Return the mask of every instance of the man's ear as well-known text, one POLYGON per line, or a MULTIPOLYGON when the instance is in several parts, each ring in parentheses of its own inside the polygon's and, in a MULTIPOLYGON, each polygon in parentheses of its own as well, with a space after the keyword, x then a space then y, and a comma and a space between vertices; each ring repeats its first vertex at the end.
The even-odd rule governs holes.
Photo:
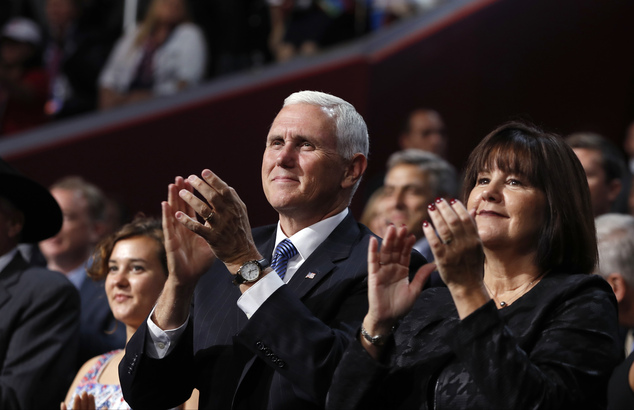
POLYGON ((612 288, 616 297, 618 303, 620 303, 624 298, 627 292, 628 287, 624 279, 620 273, 611 273, 606 278, 608 282, 612 288))
POLYGON ((341 185, 344 189, 352 187, 361 178, 365 171, 367 167, 367 158, 362 153, 356 153, 353 157, 349 162, 346 170, 341 185))

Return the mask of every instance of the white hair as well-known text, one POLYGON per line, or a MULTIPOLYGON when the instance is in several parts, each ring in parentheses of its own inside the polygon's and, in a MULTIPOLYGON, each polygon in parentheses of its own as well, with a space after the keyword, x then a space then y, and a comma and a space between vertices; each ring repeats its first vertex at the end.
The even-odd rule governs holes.
MULTIPOLYGON (((360 153, 367 158, 369 151, 369 138, 366 124, 363 118, 356 110, 353 105, 338 97, 326 93, 314 91, 300 91, 292 94, 285 99, 283 107, 296 104, 308 104, 320 107, 328 113, 334 120, 335 130, 335 134, 337 141, 337 151, 342 158, 346 160, 351 160, 355 154, 360 153)), ((352 191, 351 198, 356 190, 362 178, 359 178, 352 191)))
POLYGON ((449 163, 437 155, 430 152, 412 148, 395 152, 388 158, 387 165, 388 172, 397 165, 413 165, 426 174, 434 197, 456 197, 458 193, 458 179, 456 169, 449 163))
POLYGON ((333 117, 335 124, 335 131, 337 139, 337 148, 340 155, 345 159, 351 159, 356 153, 360 153, 367 157, 369 150, 369 138, 366 124, 363 118, 356 110, 353 105, 338 97, 325 93, 314 91, 301 91, 292 94, 284 100, 284 107, 295 104, 308 104, 318 106, 325 110, 333 117))
POLYGON ((624 279, 628 286, 634 286, 634 216, 625 214, 609 213, 598 216, 595 220, 597 235, 597 241, 599 257, 599 262, 595 272, 606 278, 610 273, 620 273, 624 279))

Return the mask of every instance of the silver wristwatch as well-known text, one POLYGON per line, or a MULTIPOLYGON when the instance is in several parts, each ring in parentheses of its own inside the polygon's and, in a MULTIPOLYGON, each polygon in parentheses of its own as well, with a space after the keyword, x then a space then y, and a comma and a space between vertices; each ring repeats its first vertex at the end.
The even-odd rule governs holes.
POLYGON ((268 259, 262 259, 260 260, 253 260, 245 262, 239 269, 233 281, 233 283, 237 285, 245 283, 252 283, 258 280, 265 269, 270 265, 268 259))

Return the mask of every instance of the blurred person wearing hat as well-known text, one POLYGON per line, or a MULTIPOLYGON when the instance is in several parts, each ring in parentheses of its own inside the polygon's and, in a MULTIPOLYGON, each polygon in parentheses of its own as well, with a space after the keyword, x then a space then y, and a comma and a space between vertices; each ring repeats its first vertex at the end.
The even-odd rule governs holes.
POLYGON ((3 27, 0 39, 0 135, 6 135, 22 131, 43 124, 47 119, 44 111, 48 90, 49 79, 41 64, 41 33, 39 27, 31 20, 24 18, 14 18, 3 27))
POLYGON ((45 188, 22 175, 0 159, 0 408, 5 410, 22 409, 46 409, 57 408, 72 380, 77 358, 80 301, 78 292, 70 282, 61 274, 27 262, 17 246, 22 243, 34 243, 55 235, 62 225, 62 213, 56 201, 45 188))

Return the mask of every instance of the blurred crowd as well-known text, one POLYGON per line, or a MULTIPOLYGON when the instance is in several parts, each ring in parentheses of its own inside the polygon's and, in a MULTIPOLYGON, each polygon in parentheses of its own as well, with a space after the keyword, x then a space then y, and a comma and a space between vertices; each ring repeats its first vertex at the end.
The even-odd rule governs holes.
POLYGON ((104 110, 158 96, 170 95, 209 79, 275 62, 287 61, 298 55, 314 54, 328 47, 364 35, 401 19, 422 13, 444 0, 223 0, 219 1, 177 0, 6 0, 0 6, 0 136, 12 134, 49 122, 97 110, 104 110))

